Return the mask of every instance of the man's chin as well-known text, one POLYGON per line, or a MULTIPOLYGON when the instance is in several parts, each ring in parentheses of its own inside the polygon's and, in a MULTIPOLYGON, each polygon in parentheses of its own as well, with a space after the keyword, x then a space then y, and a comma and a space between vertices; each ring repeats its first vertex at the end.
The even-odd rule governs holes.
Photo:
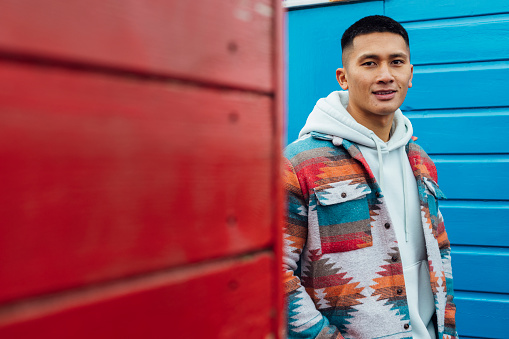
POLYGON ((373 112, 373 114, 381 116, 386 116, 394 114, 397 109, 388 109, 386 110, 382 110, 375 112, 373 112))

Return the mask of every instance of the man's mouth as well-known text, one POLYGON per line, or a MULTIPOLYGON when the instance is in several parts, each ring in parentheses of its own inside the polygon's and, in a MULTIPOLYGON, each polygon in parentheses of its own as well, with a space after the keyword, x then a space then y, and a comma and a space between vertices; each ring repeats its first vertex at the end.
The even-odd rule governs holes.
POLYGON ((374 91, 373 94, 375 94, 376 97, 381 100, 389 100, 393 98, 394 98, 396 91, 392 90, 385 90, 383 91, 374 91))

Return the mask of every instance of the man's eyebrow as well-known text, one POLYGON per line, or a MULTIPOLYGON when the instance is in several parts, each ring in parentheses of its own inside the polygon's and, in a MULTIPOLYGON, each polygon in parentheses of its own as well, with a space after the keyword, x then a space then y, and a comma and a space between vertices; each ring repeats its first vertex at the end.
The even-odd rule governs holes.
MULTIPOLYGON (((378 59, 381 57, 377 54, 373 53, 367 53, 359 56, 359 60, 368 59, 378 59)), ((390 58, 408 58, 408 56, 406 53, 402 52, 400 52, 396 53, 390 54, 390 58)))
POLYGON ((402 53, 395 53, 390 55, 391 58, 408 58, 408 55, 406 53, 400 52, 402 53))
POLYGON ((373 54, 365 53, 367 54, 363 54, 359 56, 359 59, 379 59, 379 56, 377 54, 373 54))

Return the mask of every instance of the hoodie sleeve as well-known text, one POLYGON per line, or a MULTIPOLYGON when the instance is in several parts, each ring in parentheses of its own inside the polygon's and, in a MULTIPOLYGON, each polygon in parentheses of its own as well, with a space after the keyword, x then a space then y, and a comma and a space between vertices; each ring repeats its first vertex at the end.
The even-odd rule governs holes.
POLYGON ((321 314, 316 308, 311 298, 305 289, 296 273, 300 270, 300 258, 306 242, 307 234, 307 213, 308 207, 303 194, 299 181, 292 165, 287 159, 285 159, 284 182, 287 198, 286 222, 283 232, 284 241, 283 244, 283 265, 285 292, 288 310, 287 316, 288 326, 288 339, 299 338, 343 339, 337 328, 329 323, 328 319, 321 314))

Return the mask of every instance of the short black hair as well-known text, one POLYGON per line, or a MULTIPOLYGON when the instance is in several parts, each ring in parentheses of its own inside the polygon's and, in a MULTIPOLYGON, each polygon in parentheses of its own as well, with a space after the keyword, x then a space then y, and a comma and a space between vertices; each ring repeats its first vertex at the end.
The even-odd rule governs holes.
POLYGON ((387 32, 401 35, 409 47, 409 38, 407 32, 400 23, 389 17, 380 15, 373 15, 362 18, 350 26, 344 33, 341 40, 341 46, 343 51, 352 44, 355 37, 360 35, 378 32, 387 32))

